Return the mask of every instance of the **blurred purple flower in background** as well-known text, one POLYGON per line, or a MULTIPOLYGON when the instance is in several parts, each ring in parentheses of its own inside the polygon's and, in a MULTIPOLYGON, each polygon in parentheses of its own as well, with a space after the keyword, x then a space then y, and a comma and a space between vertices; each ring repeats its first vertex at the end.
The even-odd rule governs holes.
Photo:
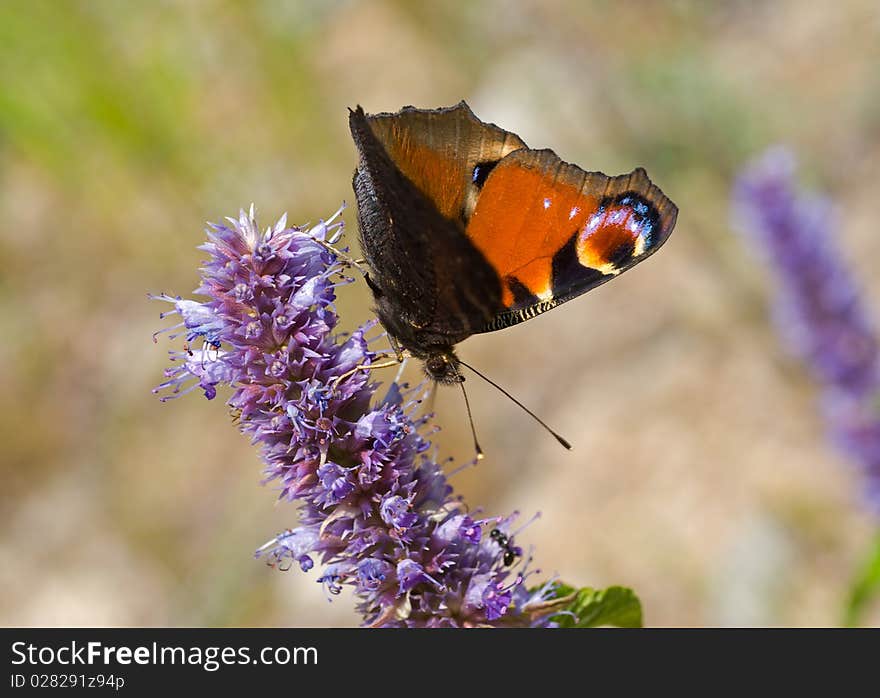
POLYGON ((747 166, 738 179, 733 190, 733 211, 736 227, 758 246, 773 270, 777 288, 774 309, 775 320, 789 348, 805 362, 821 386, 823 409, 832 438, 861 468, 866 478, 868 502, 880 515, 880 353, 877 336, 862 301, 858 286, 840 255, 836 240, 839 224, 831 203, 825 198, 801 193, 795 181, 796 166, 793 154, 785 148, 775 146, 747 166))
POLYGON ((343 224, 334 216, 309 230, 287 226, 284 218, 263 233, 258 230, 252 209, 227 225, 211 225, 203 250, 209 254, 196 293, 208 298, 204 304, 163 295, 154 297, 174 304, 174 309, 187 342, 183 351, 170 353, 175 366, 166 371, 167 380, 155 389, 167 399, 199 386, 210 400, 221 383, 233 387, 229 402, 241 431, 260 446, 267 482, 278 483, 282 498, 301 501, 300 526, 279 535, 256 552, 284 570, 295 564, 308 572, 318 559, 325 566, 318 579, 330 594, 338 594, 345 584, 354 588, 365 624, 372 626, 511 626, 549 625, 562 600, 551 600, 558 586, 550 582, 529 591, 526 586, 528 556, 515 568, 504 565, 504 550, 482 530, 488 525, 509 534, 512 517, 477 519, 454 494, 424 433, 428 418, 416 415, 418 390, 394 385, 383 400, 378 401, 366 367, 377 358, 365 336, 376 324, 366 324, 349 335, 336 332, 335 287, 352 281, 342 275, 343 267, 316 239, 333 245, 340 238, 343 224))

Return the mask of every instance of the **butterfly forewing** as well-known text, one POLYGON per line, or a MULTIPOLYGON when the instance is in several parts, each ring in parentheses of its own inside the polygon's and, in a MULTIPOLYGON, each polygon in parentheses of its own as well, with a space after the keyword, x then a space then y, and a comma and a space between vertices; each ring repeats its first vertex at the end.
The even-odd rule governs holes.
POLYGON ((397 167, 447 219, 459 221, 469 217, 473 209, 479 189, 473 182, 488 175, 494 165, 506 155, 526 146, 519 137, 494 125, 480 121, 462 101, 454 107, 432 110, 425 110, 406 107, 396 114, 369 115, 368 120, 373 132, 397 167))
POLYGON ((644 170, 638 169, 629 174, 611 177, 598 172, 587 172, 558 158, 553 151, 521 149, 501 159, 486 179, 466 228, 468 237, 487 259, 501 279, 503 310, 484 327, 485 332, 523 321, 587 291, 607 281, 646 258, 663 244, 674 226, 677 209, 648 178, 644 170))

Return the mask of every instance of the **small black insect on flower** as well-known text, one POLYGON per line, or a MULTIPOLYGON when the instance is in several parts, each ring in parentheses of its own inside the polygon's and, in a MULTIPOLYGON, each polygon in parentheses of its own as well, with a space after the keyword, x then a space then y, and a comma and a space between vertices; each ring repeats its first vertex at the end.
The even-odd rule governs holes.
POLYGON ((503 562, 505 567, 510 567, 514 562, 516 558, 522 556, 522 549, 517 546, 512 546, 512 538, 507 535, 499 529, 495 528, 490 533, 490 537, 502 548, 503 554, 503 562))

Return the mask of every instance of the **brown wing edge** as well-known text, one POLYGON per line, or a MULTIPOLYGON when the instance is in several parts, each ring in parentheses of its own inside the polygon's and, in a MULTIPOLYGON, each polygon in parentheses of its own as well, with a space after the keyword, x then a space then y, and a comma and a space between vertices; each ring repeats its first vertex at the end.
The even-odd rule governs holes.
MULTIPOLYGON (((453 114, 459 111, 463 111, 468 120, 475 125, 484 129, 511 136, 519 141, 521 149, 528 147, 519 136, 503 128, 492 122, 485 122, 478 118, 465 100, 461 100, 457 104, 446 107, 431 108, 418 108, 411 105, 406 105, 396 112, 365 113, 368 123, 376 120, 397 118, 407 114, 430 115, 438 115, 453 114)), ((361 106, 357 105, 356 109, 363 111, 361 106)))

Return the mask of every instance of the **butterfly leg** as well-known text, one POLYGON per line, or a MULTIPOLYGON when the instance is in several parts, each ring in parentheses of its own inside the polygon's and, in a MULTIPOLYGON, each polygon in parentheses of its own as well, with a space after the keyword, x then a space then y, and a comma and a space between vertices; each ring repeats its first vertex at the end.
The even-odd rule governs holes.
POLYGON ((387 335, 392 350, 393 350, 397 358, 398 362, 403 363, 404 360, 410 356, 407 351, 401 347, 397 340, 390 334, 387 335))
POLYGON ((361 258, 355 259, 350 255, 335 247, 326 241, 313 236, 312 240, 324 248, 332 254, 345 265, 355 268, 365 276, 368 276, 368 270, 364 267, 365 259, 361 258))
MULTIPOLYGON (((394 358, 388 361, 378 363, 362 364, 357 365, 352 369, 334 379, 331 385, 331 390, 336 391, 342 381, 354 375, 359 371, 370 371, 374 369, 384 368, 399 365, 406 356, 404 356, 394 358)), ((386 354, 379 354, 375 358, 384 358, 391 355, 386 354)))

